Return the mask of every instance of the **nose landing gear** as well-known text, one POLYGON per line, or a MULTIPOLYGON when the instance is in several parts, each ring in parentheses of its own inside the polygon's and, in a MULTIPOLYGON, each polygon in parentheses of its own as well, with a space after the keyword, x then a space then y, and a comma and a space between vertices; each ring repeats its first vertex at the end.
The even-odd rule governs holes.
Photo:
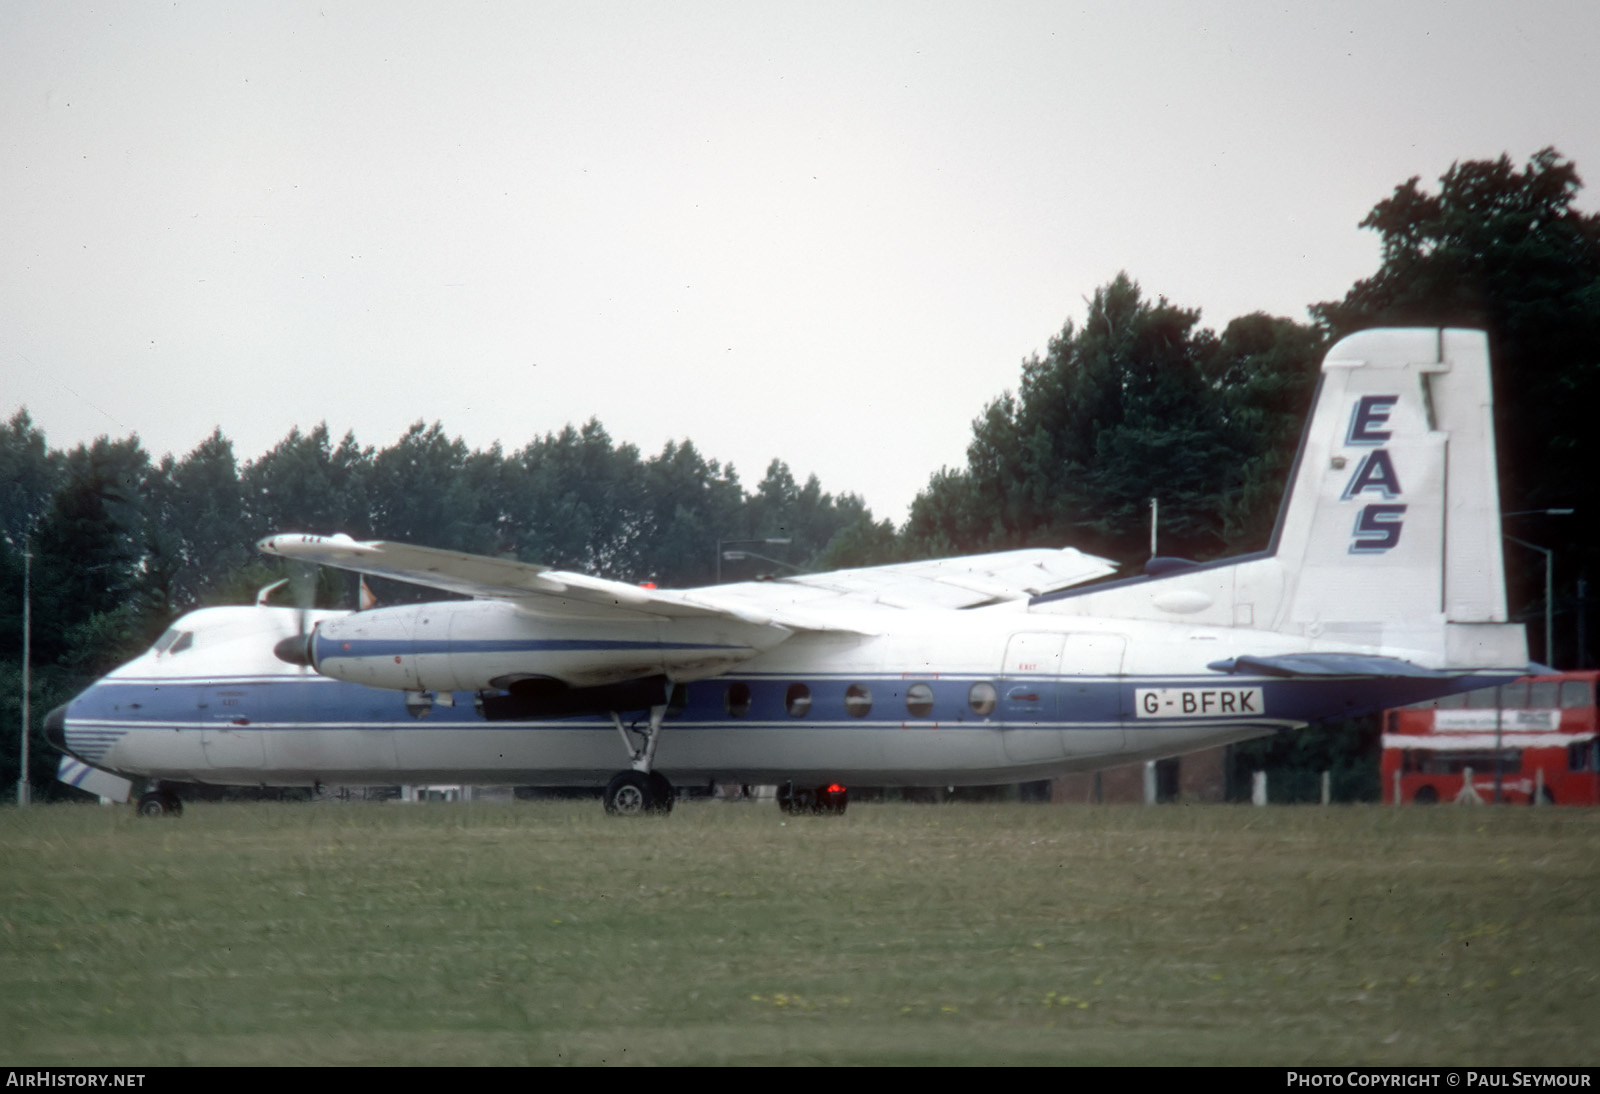
POLYGON ((157 789, 145 793, 138 800, 136 809, 139 816, 151 818, 182 815, 182 802, 177 795, 166 789, 157 789))

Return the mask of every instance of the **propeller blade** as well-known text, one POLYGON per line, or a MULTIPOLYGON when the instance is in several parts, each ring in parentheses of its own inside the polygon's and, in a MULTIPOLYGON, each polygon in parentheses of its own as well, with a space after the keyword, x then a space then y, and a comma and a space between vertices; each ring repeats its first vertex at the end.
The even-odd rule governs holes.
POLYGON ((315 605, 318 568, 314 563, 291 561, 289 565, 289 575, 296 611, 296 634, 277 643, 273 651, 280 660, 305 668, 312 667, 311 646, 313 627, 308 626, 309 613, 315 605))

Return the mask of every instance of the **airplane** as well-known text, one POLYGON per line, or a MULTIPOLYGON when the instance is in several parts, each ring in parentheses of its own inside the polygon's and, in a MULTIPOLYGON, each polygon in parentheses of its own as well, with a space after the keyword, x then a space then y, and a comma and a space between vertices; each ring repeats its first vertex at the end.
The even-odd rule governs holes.
POLYGON ((441 783, 602 787, 605 811, 625 815, 670 811, 678 787, 718 783, 775 784, 784 812, 843 813, 851 786, 981 785, 1017 782, 1173 755, 1509 681, 1530 672, 1524 629, 1506 616, 1487 338, 1477 330, 1368 329, 1331 347, 1269 548, 1207 564, 1155 559, 1143 575, 1113 579, 1114 564, 1072 549, 1037 548, 681 590, 652 589, 507 559, 335 535, 274 534, 257 545, 270 555, 411 582, 467 598, 349 612, 230 606, 187 614, 149 650, 47 716, 48 740, 85 764, 148 783, 138 809, 154 816, 181 809, 173 783, 271 785, 441 783))

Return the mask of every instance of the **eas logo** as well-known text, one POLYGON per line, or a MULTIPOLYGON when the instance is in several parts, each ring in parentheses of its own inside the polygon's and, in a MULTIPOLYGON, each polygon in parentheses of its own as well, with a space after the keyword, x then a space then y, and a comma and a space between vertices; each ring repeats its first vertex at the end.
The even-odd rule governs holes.
POLYGON ((1372 447, 1360 460, 1341 496, 1341 500, 1360 499, 1364 494, 1373 493, 1386 500, 1364 505, 1358 514, 1349 551, 1353 553, 1381 553, 1398 545, 1407 505, 1393 503, 1403 492, 1390 452, 1381 445, 1392 438, 1392 430, 1388 427, 1390 414, 1399 400, 1399 395, 1367 395, 1361 397, 1353 408, 1346 439, 1348 446, 1372 447))

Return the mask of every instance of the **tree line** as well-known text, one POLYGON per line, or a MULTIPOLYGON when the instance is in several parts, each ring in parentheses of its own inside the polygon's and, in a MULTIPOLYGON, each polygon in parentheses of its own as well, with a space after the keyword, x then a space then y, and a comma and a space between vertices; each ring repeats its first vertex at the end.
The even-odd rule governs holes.
MULTIPOLYGON (((1507 158, 1454 164, 1431 190, 1412 177, 1375 205, 1360 225, 1381 237, 1381 266, 1338 300, 1311 304, 1308 324, 1258 313, 1231 320, 1219 334, 1200 325, 1200 313, 1149 295, 1124 272, 1094 292, 1082 323, 1070 322, 1022 366, 1017 388, 995 397, 974 420, 965 466, 935 471, 901 527, 875 517, 856 494, 827 494, 814 476, 802 484, 776 459, 753 489, 686 439, 649 456, 612 438, 596 419, 536 438, 517 450, 472 450, 437 424, 416 423, 394 444, 378 450, 322 426, 290 433, 261 458, 240 462, 219 430, 185 456, 153 459, 134 436, 54 450, 23 409, 0 429, 0 718, 18 726, 24 546, 31 552, 35 733, 44 710, 146 645, 180 613, 202 605, 248 602, 283 570, 253 550, 257 538, 280 530, 333 531, 523 559, 623 580, 687 587, 715 581, 721 540, 788 540, 753 548, 779 561, 722 561, 724 579, 1032 546, 1073 546, 1138 566, 1148 552, 1148 498, 1160 499, 1161 553, 1208 560, 1266 546, 1326 346, 1343 335, 1375 325, 1464 326, 1488 330, 1493 358, 1503 510, 1573 509, 1572 517, 1511 517, 1506 530, 1557 552, 1556 648, 1543 651, 1540 627, 1529 628, 1535 655, 1564 667, 1590 663, 1580 591, 1593 565, 1600 514, 1592 416, 1600 390, 1600 217, 1575 208, 1582 184, 1574 164, 1547 148, 1519 167, 1507 158)), ((1368 723, 1238 746, 1236 763, 1334 771, 1351 796, 1376 796, 1375 727, 1368 723)), ((1508 576, 1518 619, 1543 620, 1543 556, 1507 545, 1508 576)), ((318 593, 326 606, 350 606, 351 588, 329 574, 318 593)), ((36 739, 34 785, 52 786, 54 754, 36 739)), ((15 748, 0 748, 0 787, 15 785, 15 748)))

